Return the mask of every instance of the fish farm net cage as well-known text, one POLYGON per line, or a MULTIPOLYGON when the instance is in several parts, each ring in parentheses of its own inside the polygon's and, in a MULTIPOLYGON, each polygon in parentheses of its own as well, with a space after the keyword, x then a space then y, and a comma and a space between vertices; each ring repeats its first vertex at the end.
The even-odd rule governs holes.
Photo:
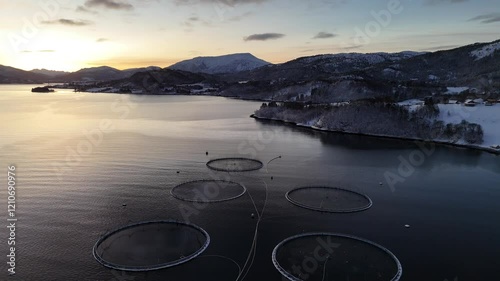
POLYGON ((128 225, 110 232, 101 237, 96 243, 93 249, 93 254, 96 260, 103 265, 111 269, 127 271, 147 271, 161 269, 176 266, 189 261, 195 258, 206 250, 210 242, 210 236, 204 229, 192 224, 166 220, 167 221, 151 221, 128 225))
POLYGON ((174 187, 170 192, 172 196, 180 200, 192 202, 209 203, 223 202, 239 198, 246 193, 246 188, 242 185, 236 182, 221 180, 198 180, 180 184, 174 187))
POLYGON ((209 169, 218 171, 231 172, 240 172, 255 171, 260 169, 263 167, 263 163, 259 160, 246 158, 220 158, 218 159, 211 160, 206 164, 209 169))
POLYGON ((272 252, 272 261, 277 270, 288 280, 297 281, 305 280, 310 281, 337 280, 364 281, 395 281, 400 280, 402 273, 402 267, 396 256, 383 246, 367 240, 348 235, 328 233, 309 233, 293 236, 286 239, 277 245, 272 252))
POLYGON ((301 187, 293 189, 286 193, 286 199, 293 204, 306 209, 323 212, 338 213, 346 213, 357 212, 369 209, 372 205, 371 199, 366 195, 353 191, 336 187, 320 186, 310 186, 306 187, 301 187))

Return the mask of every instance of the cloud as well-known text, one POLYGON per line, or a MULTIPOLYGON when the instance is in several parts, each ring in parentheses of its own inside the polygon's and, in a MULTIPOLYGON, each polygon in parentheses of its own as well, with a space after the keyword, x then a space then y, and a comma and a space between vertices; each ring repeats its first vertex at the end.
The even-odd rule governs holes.
POLYGON ((211 26, 211 22, 202 19, 196 15, 192 15, 183 22, 180 24, 186 28, 185 32, 186 31, 189 32, 193 31, 193 28, 198 25, 209 26, 211 26))
POLYGON ((343 46, 326 46, 326 45, 309 48, 305 46, 300 48, 304 48, 299 52, 304 53, 327 54, 330 54, 342 52, 351 52, 354 50, 359 49, 363 47, 363 45, 347 45, 347 44, 343 46))
POLYGON ((500 13, 491 13, 489 14, 485 14, 477 16, 468 20, 469 21, 478 21, 481 23, 485 24, 489 23, 500 22, 500 13))
POLYGON ((279 39, 285 36, 284 34, 278 33, 264 33, 260 34, 254 34, 244 38, 244 41, 259 41, 274 40, 279 39))
POLYGON ((109 39, 107 38, 99 38, 95 41, 99 43, 109 41, 109 39))
POLYGON ((114 62, 113 63, 113 67, 120 69, 137 68, 147 66, 158 66, 163 67, 171 65, 180 61, 180 58, 159 58, 153 57, 155 58, 133 57, 112 57, 102 60, 90 61, 86 63, 90 66, 96 66, 109 65, 110 61, 114 62))
POLYGON ((450 4, 461 3, 469 1, 470 0, 425 0, 424 3, 426 5, 431 5, 446 4, 450 4))
POLYGON ((23 53, 32 53, 36 52, 41 53, 52 53, 57 51, 53 50, 50 50, 46 49, 48 50, 36 50, 38 51, 24 50, 20 52, 23 53))
POLYGON ((248 4, 257 4, 265 2, 272 1, 273 0, 174 0, 175 4, 180 5, 186 5, 207 4, 213 4, 230 6, 232 7, 237 5, 248 4))
POLYGON ((252 15, 253 15, 253 12, 245 12, 244 14, 240 15, 234 16, 228 19, 227 21, 233 22, 237 22, 243 20, 243 19, 252 15))
POLYGON ((322 39, 333 38, 337 36, 336 34, 325 32, 320 32, 314 36, 313 39, 322 39))
POLYGON ((334 53, 334 49, 331 47, 327 47, 323 48, 317 48, 305 49, 299 51, 302 53, 312 53, 317 54, 334 53))
POLYGON ((418 51, 433 51, 448 50, 456 48, 460 46, 461 45, 441 45, 443 46, 438 46, 426 48, 421 49, 418 51))
POLYGON ((87 8, 103 7, 103 8, 115 10, 133 10, 134 6, 128 3, 124 2, 120 0, 87 0, 84 5, 87 8))
POLYGON ((91 10, 86 8, 83 6, 78 6, 75 11, 77 12, 84 13, 94 14, 98 14, 98 12, 94 11, 91 10))
POLYGON ((343 52, 351 52, 351 51, 360 49, 365 46, 364 45, 360 45, 353 44, 349 45, 346 45, 339 47, 339 51, 340 50, 343 52))
POLYGON ((92 22, 83 20, 79 20, 63 19, 57 19, 59 20, 45 21, 40 22, 43 24, 57 24, 69 26, 84 26, 92 24, 92 22))

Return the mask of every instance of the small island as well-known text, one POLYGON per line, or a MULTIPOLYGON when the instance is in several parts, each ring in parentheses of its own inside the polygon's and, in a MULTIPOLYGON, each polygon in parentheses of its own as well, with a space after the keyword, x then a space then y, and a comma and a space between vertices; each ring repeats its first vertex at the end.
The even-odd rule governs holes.
POLYGON ((32 88, 32 90, 30 91, 40 93, 46 93, 53 92, 55 91, 47 86, 43 86, 45 87, 38 87, 32 88))

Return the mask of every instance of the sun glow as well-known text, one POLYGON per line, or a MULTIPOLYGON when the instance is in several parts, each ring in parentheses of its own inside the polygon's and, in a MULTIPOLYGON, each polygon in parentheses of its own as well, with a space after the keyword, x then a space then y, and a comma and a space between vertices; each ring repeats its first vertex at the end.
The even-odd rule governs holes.
POLYGON ((24 45, 18 50, 11 48, 9 53, 16 58, 16 66, 22 69, 29 70, 37 68, 44 68, 54 70, 75 71, 85 67, 90 67, 95 65, 88 65, 88 61, 103 60, 121 52, 125 47, 118 43, 110 42, 98 43, 87 38, 78 36, 78 34, 65 32, 47 32, 41 35, 36 40, 32 40, 29 45, 24 45))

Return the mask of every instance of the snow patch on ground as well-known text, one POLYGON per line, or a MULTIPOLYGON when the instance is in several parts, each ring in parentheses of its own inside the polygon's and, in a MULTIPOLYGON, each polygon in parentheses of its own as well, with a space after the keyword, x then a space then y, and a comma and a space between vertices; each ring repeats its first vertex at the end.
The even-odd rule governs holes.
POLYGON ((469 87, 447 87, 447 91, 446 94, 460 94, 462 92, 469 90, 469 87))
POLYGON ((95 93, 103 92, 109 89, 108 87, 103 87, 105 88, 91 88, 86 90, 86 92, 95 93))
POLYGON ((483 47, 479 49, 475 50, 470 53, 471 56, 477 58, 474 60, 480 60, 486 57, 493 55, 496 51, 500 50, 500 42, 498 42, 496 43, 490 44, 483 47))
POLYGON ((412 99, 408 100, 401 102, 397 103, 402 106, 409 106, 420 105, 424 105, 424 102, 418 99, 412 99))
POLYGON ((470 123, 476 123, 482 126, 484 133, 484 143, 480 146, 488 147, 500 145, 500 103, 492 106, 478 105, 474 107, 468 107, 458 104, 439 104, 440 114, 438 118, 446 123, 450 123, 457 124, 465 120, 470 123))

